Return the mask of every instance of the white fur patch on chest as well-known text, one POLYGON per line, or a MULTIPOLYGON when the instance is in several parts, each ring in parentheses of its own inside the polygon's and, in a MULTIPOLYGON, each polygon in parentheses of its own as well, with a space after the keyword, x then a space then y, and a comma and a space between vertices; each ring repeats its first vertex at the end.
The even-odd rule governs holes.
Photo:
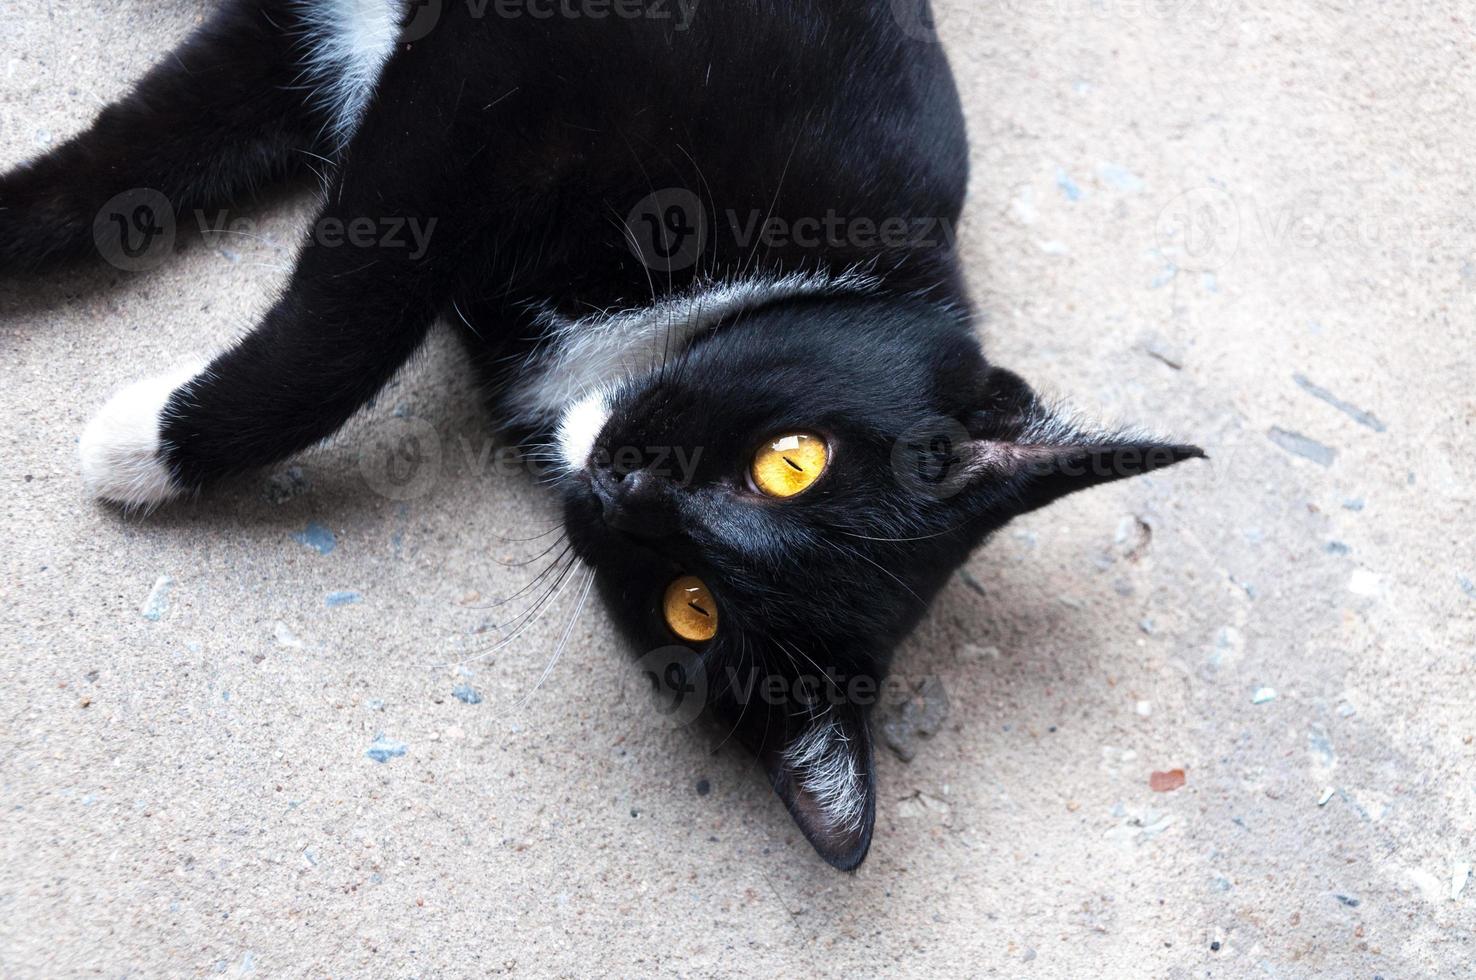
POLYGON ((306 29, 302 41, 306 56, 306 73, 312 87, 312 99, 330 115, 330 134, 340 149, 347 143, 357 128, 398 38, 404 9, 402 0, 297 0, 306 29))

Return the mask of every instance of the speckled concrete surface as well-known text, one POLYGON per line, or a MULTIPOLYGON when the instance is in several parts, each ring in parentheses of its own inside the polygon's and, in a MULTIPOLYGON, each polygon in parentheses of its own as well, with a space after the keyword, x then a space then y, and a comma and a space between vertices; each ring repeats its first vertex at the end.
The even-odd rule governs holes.
MULTIPOLYGON (((1471 175, 1476 19, 1462 2, 1300 5, 1227 0, 1004 3, 950 0, 941 19, 968 107, 977 167, 963 240, 995 357, 1092 412, 1195 436, 1216 458, 1085 495, 1013 526, 977 556, 902 652, 900 672, 941 679, 952 710, 910 763, 882 752, 880 817, 870 861, 852 878, 818 862, 741 753, 654 723, 601 613, 582 619, 549 681, 527 698, 565 624, 557 613, 489 656, 499 606, 537 568, 502 565, 537 553, 555 510, 528 478, 477 462, 489 436, 444 338, 331 445, 301 457, 297 477, 265 474, 146 520, 127 520, 82 498, 72 455, 83 422, 115 386, 242 330, 281 282, 307 201, 255 210, 248 235, 198 242, 148 277, 95 271, 0 287, 3 591, 0 601, 0 972, 7 976, 569 974, 591 972, 862 974, 881 970, 1002 976, 1457 977, 1471 974, 1476 885, 1457 887, 1476 856, 1476 551, 1472 539, 1476 239, 1471 175), (441 462, 425 494, 400 502, 374 491, 374 460, 389 437, 423 421, 437 434, 441 462), (1154 793, 1151 774, 1178 769, 1183 788, 1154 793)), ((0 2, 0 165, 12 165, 77 130, 199 18, 192 2, 0 2)))

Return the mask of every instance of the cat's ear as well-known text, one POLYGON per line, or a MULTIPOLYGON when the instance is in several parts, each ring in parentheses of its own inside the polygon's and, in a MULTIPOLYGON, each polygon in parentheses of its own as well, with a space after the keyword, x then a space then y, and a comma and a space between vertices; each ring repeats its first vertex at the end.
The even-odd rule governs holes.
POLYGON ((762 753, 773 787, 808 840, 828 863, 840 870, 851 871, 860 865, 869 850, 875 819, 876 787, 871 736, 865 716, 860 707, 835 703, 803 725, 785 743, 762 753))
POLYGON ((972 479, 1008 488, 1008 504, 1017 515, 1038 509, 1068 494, 1094 486, 1147 473, 1189 459, 1206 457, 1198 446, 1159 440, 1140 432, 1104 430, 1044 404, 1021 378, 1008 370, 993 368, 987 376, 981 405, 966 420, 971 439, 960 460, 972 479))

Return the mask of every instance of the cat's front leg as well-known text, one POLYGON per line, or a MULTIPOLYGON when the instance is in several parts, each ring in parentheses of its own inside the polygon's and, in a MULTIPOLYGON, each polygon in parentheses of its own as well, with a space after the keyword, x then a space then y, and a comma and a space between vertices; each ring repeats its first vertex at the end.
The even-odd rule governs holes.
POLYGON ((390 196, 377 189, 369 195, 336 195, 315 221, 315 243, 305 248, 284 294, 250 333, 206 364, 187 365, 125 388, 111 398, 86 427, 79 444, 83 480, 93 495, 128 508, 149 509, 192 492, 219 477, 275 463, 330 436, 392 377, 422 342, 448 294, 460 252, 455 216, 430 213, 428 202, 415 196, 390 196), (412 224, 422 237, 415 248, 409 236, 388 237, 386 228, 412 224), (323 229, 333 229, 333 244, 326 244, 323 229))
POLYGON ((384 74, 341 158, 287 289, 251 332, 204 366, 194 366, 130 387, 109 400, 84 433, 80 444, 83 479, 94 495, 129 508, 150 508, 195 491, 219 477, 275 463, 330 436, 383 386, 422 343, 434 318, 446 310, 461 278, 507 283, 512 273, 488 259, 492 255, 520 256, 507 242, 515 231, 510 212, 538 209, 514 197, 525 153, 515 152, 509 131, 523 132, 535 107, 511 99, 486 101, 463 94, 466 78, 445 70, 460 34, 439 29, 422 43, 402 46, 385 67, 384 74))

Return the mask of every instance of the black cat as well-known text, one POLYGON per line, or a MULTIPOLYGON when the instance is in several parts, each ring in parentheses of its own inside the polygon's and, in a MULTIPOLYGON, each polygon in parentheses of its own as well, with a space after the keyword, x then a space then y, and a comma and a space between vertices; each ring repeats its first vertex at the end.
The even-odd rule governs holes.
POLYGON ((228 474, 276 462, 329 436, 383 386, 445 317, 485 374, 495 416, 515 439, 554 458, 572 552, 587 564, 614 617, 641 650, 678 649, 662 677, 690 690, 757 755, 807 839, 837 868, 854 869, 868 852, 876 805, 868 709, 894 649, 969 552, 1010 519, 1075 490, 1202 455, 1198 448, 1090 428, 1052 413, 1017 376, 986 363, 976 342, 951 236, 966 190, 967 146, 957 94, 942 49, 916 28, 926 0, 559 0, 232 0, 81 135, 0 179, 0 270, 27 271, 98 252, 122 268, 144 268, 169 250, 178 217, 246 199, 265 186, 311 169, 324 181, 322 208, 283 294, 251 334, 213 359, 125 389, 88 425, 80 446, 83 478, 99 498, 149 509, 228 474))

